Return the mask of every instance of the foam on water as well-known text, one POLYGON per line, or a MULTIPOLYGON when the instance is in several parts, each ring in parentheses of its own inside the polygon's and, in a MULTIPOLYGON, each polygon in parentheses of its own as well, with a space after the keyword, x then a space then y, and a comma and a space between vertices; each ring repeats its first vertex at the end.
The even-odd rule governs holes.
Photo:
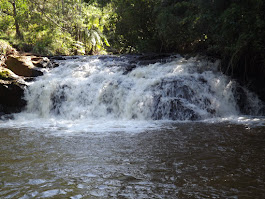
MULTIPOLYGON (((76 132, 119 132, 123 131, 136 132, 161 128, 166 121, 216 121, 248 122, 257 120, 264 124, 264 118, 255 119, 248 117, 242 118, 237 95, 237 84, 226 76, 217 71, 218 64, 194 58, 187 60, 180 56, 175 56, 165 63, 156 63, 143 66, 136 63, 132 64, 131 60, 126 57, 108 57, 102 59, 95 57, 82 57, 72 60, 59 61, 59 67, 49 70, 34 82, 30 83, 25 95, 27 106, 25 111, 15 116, 15 120, 1 122, 1 126, 26 127, 40 129, 48 129, 53 131, 76 132)), ((242 88, 245 94, 246 110, 250 115, 258 115, 263 105, 256 96, 242 88)))

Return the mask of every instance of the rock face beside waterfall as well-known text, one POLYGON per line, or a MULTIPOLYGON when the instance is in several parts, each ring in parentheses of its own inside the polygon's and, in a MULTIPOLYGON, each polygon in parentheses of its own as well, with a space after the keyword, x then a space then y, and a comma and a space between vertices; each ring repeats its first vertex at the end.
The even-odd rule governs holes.
POLYGON ((41 68, 53 67, 55 65, 47 58, 43 57, 39 57, 31 55, 20 55, 15 50, 14 53, 9 54, 6 58, 3 54, 0 65, 0 116, 7 114, 19 112, 23 110, 26 106, 26 102, 24 98, 24 91, 27 86, 25 80, 31 80, 36 77, 42 75, 41 68))
POLYGON ((0 116, 7 114, 18 112, 19 112, 25 107, 26 103, 24 99, 24 90, 26 86, 23 79, 20 77, 16 75, 11 71, 8 69, 1 67, 0 68, 0 116))
POLYGON ((7 114, 19 112, 25 107, 26 103, 27 102, 23 99, 24 95, 24 91, 25 85, 12 82, 13 81, 6 81, 0 80, 0 116, 7 114))

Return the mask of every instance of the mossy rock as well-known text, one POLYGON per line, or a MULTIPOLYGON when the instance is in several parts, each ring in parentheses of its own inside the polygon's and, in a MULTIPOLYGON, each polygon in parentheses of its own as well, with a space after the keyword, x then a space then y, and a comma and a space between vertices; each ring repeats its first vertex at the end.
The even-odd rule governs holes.
POLYGON ((6 68, 2 67, 0 67, 0 79, 3 80, 16 80, 17 78, 15 74, 10 70, 6 68))
POLYGON ((1 71, 0 74, 0 79, 7 80, 9 80, 10 79, 9 74, 7 71, 1 71))

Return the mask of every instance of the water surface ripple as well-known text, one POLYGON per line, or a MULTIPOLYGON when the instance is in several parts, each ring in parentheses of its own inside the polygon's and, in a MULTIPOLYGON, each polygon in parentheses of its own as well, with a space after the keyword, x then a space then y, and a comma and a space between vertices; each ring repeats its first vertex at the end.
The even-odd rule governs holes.
POLYGON ((244 125, 223 123, 214 124, 200 123, 181 123, 172 125, 172 129, 148 130, 138 133, 113 132, 100 137, 88 132, 71 136, 55 135, 42 129, 36 130, 28 128, 0 128, 0 198, 18 198, 22 199, 33 198, 70 198, 74 199, 83 198, 171 198, 265 198, 265 127, 246 128, 244 125))

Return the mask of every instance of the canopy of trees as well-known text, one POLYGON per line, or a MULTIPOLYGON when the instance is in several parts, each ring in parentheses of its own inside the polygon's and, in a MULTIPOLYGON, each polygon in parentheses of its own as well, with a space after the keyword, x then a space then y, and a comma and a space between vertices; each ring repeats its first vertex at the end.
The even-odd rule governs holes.
POLYGON ((8 40, 19 49, 26 51, 32 51, 41 54, 68 54, 77 53, 81 54, 90 53, 100 50, 104 45, 102 44, 109 45, 106 38, 102 33, 104 28, 108 22, 110 7, 106 6, 101 8, 96 5, 98 4, 86 3, 81 0, 1 0, 0 5, 0 20, 1 38, 8 40))
MULTIPOLYGON (((71 54, 74 49, 79 50, 80 45, 86 48, 86 53, 91 53, 109 45, 107 41, 109 40, 113 48, 122 53, 135 52, 178 52, 182 53, 201 52, 224 57, 233 55, 230 65, 236 63, 242 54, 247 52, 251 49, 254 53, 264 51, 265 25, 264 13, 265 3, 261 0, 246 0, 242 1, 236 0, 0 0, 0 20, 1 38, 11 41, 11 43, 25 45, 19 47, 46 54, 71 54)), ((265 58, 260 55, 259 61, 265 58)))

